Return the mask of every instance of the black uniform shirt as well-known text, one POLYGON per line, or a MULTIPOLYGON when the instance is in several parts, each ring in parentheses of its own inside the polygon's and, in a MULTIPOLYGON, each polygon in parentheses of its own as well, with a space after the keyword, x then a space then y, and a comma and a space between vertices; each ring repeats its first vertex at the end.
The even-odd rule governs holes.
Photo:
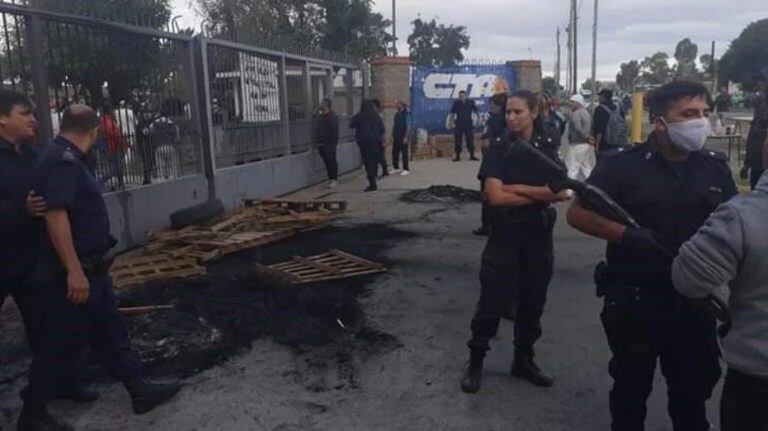
POLYGON ((456 100, 452 106, 451 113, 456 115, 456 127, 471 127, 473 123, 472 118, 472 112, 477 113, 478 111, 476 105, 474 101, 467 98, 463 103, 461 100, 456 100))
POLYGON ((753 168, 762 169, 763 165, 762 147, 768 135, 768 98, 762 97, 754 109, 754 116, 747 139, 747 152, 745 164, 753 168))
MULTIPOLYGON (((545 186, 562 175, 562 171, 556 172, 528 149, 522 147, 522 141, 513 136, 503 136, 493 141, 487 152, 484 169, 486 178, 495 178, 501 180, 505 185, 520 184, 536 186, 545 186)), ((554 161, 559 162, 556 139, 548 133, 534 133, 529 144, 554 161)), ((547 208, 550 204, 538 202, 518 207, 511 207, 507 210, 515 213, 515 217, 524 219, 536 215, 542 210, 547 208)))
MULTIPOLYGON (((621 148, 609 151, 599 161, 588 182, 602 189, 633 216, 640 226, 652 229, 659 240, 672 254, 676 254, 680 246, 691 238, 718 205, 734 196, 737 192, 726 158, 722 153, 706 150, 694 153, 684 162, 670 163, 659 152, 652 136, 647 143, 626 150, 621 148)), ((642 255, 617 244, 609 243, 607 250, 607 260, 612 273, 624 282, 652 287, 668 288, 671 281, 670 275, 671 261, 656 254, 642 255)))
POLYGON ((337 145, 339 138, 339 128, 338 117, 331 111, 326 114, 317 115, 315 122, 316 142, 321 145, 337 145))
POLYGON ((0 263, 0 276, 22 276, 31 273, 35 266, 36 246, 42 226, 41 221, 32 217, 26 210, 26 199, 31 188, 33 164, 36 154, 34 150, 23 143, 18 154, 10 143, 0 138, 0 263))
MULTIPOLYGON (((71 142, 58 136, 52 143, 43 147, 35 164, 33 183, 34 189, 45 198, 49 209, 63 209, 68 213, 75 248, 79 257, 86 258, 104 255, 114 244, 110 235, 107 209, 98 184, 83 162, 84 154, 71 142)), ((46 257, 55 256, 52 244, 46 239, 42 246, 42 254, 46 257)))

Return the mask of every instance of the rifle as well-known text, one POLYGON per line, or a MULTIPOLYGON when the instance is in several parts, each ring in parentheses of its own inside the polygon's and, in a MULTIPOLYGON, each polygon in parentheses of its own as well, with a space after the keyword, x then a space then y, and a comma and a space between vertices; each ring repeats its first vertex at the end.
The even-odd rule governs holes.
MULTIPOLYGON (((558 182, 558 188, 573 190, 579 198, 580 203, 584 208, 595 212, 615 222, 636 228, 641 228, 638 222, 620 205, 616 202, 604 191, 598 187, 584 182, 568 178, 565 167, 528 143, 517 143, 520 145, 550 169, 561 174, 562 178, 558 182)), ((722 339, 727 334, 731 326, 731 314, 727 304, 719 297, 713 294, 707 298, 709 308, 713 314, 723 324, 716 330, 722 339)), ((674 256, 668 249, 659 250, 668 256, 674 256)))

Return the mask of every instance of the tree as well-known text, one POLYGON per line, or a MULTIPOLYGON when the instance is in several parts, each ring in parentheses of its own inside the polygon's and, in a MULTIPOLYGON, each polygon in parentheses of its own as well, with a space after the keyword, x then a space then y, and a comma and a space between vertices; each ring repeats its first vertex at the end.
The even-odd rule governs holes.
POLYGON ((447 67, 454 66, 465 59, 462 52, 470 47, 470 38, 466 33, 466 27, 450 25, 438 24, 434 18, 428 22, 423 20, 419 17, 412 22, 413 30, 408 39, 411 61, 416 65, 430 67, 447 67))
MULTIPOLYGON (((171 72, 181 63, 180 59, 174 58, 177 53, 172 43, 163 43, 158 39, 117 31, 97 29, 58 22, 51 20, 46 27, 44 46, 49 78, 54 87, 63 82, 85 94, 88 102, 95 106, 101 105, 102 97, 101 87, 104 82, 109 83, 110 96, 114 99, 127 99, 135 92, 164 86, 171 72)), ((167 27, 171 14, 169 0, 69 0, 65 2, 58 0, 35 0, 34 7, 41 9, 132 23, 161 29, 167 27)), ((26 47, 26 33, 9 33, 7 42, 11 49, 6 49, 0 63, 7 64, 6 59, 26 55, 25 50, 18 47, 26 47)), ((13 71, 4 70, 4 76, 20 76, 27 80, 32 71, 22 69, 17 60, 13 71)), ((29 68, 28 60, 23 67, 29 68)))
POLYGON ((632 60, 628 62, 620 64, 620 71, 616 76, 616 82, 619 89, 628 93, 633 91, 640 75, 640 63, 636 60, 632 60))
POLYGON ((289 50, 294 43, 304 47, 315 46, 331 51, 344 52, 366 59, 384 54, 393 37, 386 31, 392 24, 381 15, 372 11, 372 2, 368 0, 268 0, 264 1, 242 0, 197 0, 209 27, 209 32, 216 36, 247 42, 255 43, 278 50, 289 50))
POLYGON ((677 44, 674 56, 677 62, 676 74, 676 78, 681 79, 690 79, 696 76, 696 65, 695 63, 698 52, 698 46, 688 38, 685 38, 677 44))
POLYGON ((650 56, 644 58, 640 64, 641 70, 641 79, 644 83, 654 85, 660 85, 668 83, 671 79, 672 75, 672 70, 668 64, 669 55, 663 52, 658 52, 650 56))
POLYGON ((768 67, 768 22, 768 18, 749 24, 731 44, 728 50, 718 63, 719 76, 723 82, 731 81, 742 84, 744 90, 752 90, 757 89, 757 83, 753 78, 754 73, 768 67))
POLYGON ((558 84, 553 77, 547 76, 542 79, 542 91, 552 96, 557 96, 565 89, 560 85, 558 84))
MULTIPOLYGON (((593 88, 593 82, 592 78, 588 78, 585 82, 582 83, 581 88, 582 90, 591 92, 593 88)), ((597 80, 597 87, 596 87, 598 92, 601 90, 602 86, 601 82, 597 80)))

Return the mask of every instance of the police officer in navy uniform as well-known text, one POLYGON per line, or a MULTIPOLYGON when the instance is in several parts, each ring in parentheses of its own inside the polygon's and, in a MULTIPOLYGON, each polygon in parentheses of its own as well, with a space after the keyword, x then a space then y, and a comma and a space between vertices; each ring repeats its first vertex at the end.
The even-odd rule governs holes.
POLYGON ((525 379, 538 386, 551 386, 553 382, 534 362, 534 344, 542 332, 540 321, 546 299, 547 288, 553 273, 553 231, 556 215, 551 203, 566 200, 566 195, 554 193, 548 184, 563 179, 564 167, 554 170, 541 163, 528 144, 557 162, 557 142, 546 135, 539 113, 537 96, 529 91, 519 91, 510 96, 506 104, 507 121, 511 134, 502 138, 504 143, 490 146, 485 168, 487 197, 494 210, 489 238, 483 254, 480 273, 481 293, 471 325, 472 337, 468 343, 470 354, 469 363, 461 382, 463 392, 474 393, 480 389, 484 356, 489 349, 489 341, 496 335, 501 317, 507 315, 511 304, 515 304, 515 356, 511 371, 514 376, 525 379))
POLYGON ((22 316, 30 345, 34 351, 37 338, 34 326, 35 320, 32 316, 31 291, 28 283, 35 264, 35 248, 28 245, 37 239, 42 225, 40 221, 45 212, 45 202, 40 197, 30 193, 33 162, 36 154, 28 142, 35 137, 36 123, 32 104, 26 96, 12 91, 0 90, 0 259, 3 263, 0 267, 0 309, 8 293, 12 295, 22 316))
MULTIPOLYGON (((485 192, 486 164, 488 159, 489 153, 488 149, 490 146, 500 142, 506 143, 506 140, 499 139, 503 134, 507 133, 506 114, 507 93, 498 93, 491 97, 490 102, 490 115, 486 123, 485 129, 481 137, 483 140, 487 140, 488 144, 481 147, 481 152, 483 156, 477 177, 480 182, 481 192, 485 192)), ((487 198, 485 195, 482 204, 481 223, 481 227, 473 231, 474 235, 484 236, 488 236, 490 232, 490 210, 487 198)))
MULTIPOLYGON (((41 335, 38 328, 40 319, 35 313, 37 309, 30 280, 36 264, 36 247, 32 246, 42 233, 46 204, 42 197, 31 191, 33 164, 37 154, 31 143, 35 136, 37 124, 32 103, 25 95, 12 91, 0 90, 0 259, 3 263, 0 267, 0 309, 8 293, 12 295, 22 317, 31 351, 36 353, 41 335)), ((83 403, 95 400, 99 394, 81 385, 79 381, 72 381, 58 391, 55 397, 83 403)))
POLYGON ((43 311, 40 329, 41 341, 32 363, 28 386, 23 392, 24 406, 18 421, 18 430, 68 430, 73 428, 47 415, 46 404, 54 395, 57 388, 75 378, 74 367, 80 349, 87 345, 104 368, 125 385, 131 397, 135 414, 142 414, 169 400, 179 389, 179 384, 160 385, 147 382, 142 378, 139 361, 131 349, 126 325, 118 311, 108 271, 110 262, 105 256, 115 242, 109 233, 109 223, 106 206, 98 184, 82 161, 97 139, 100 123, 95 111, 85 105, 73 105, 64 110, 59 136, 50 144, 42 148, 35 164, 32 186, 47 202, 46 220, 47 234, 42 239, 34 276, 36 305, 43 311))
POLYGON ((680 246, 692 236, 717 206, 737 193, 726 158, 722 153, 702 149, 709 131, 710 95, 705 87, 697 83, 678 81, 658 88, 648 97, 654 130, 646 143, 627 150, 618 149, 604 154, 588 181, 606 192, 631 214, 642 228, 624 226, 586 208, 577 200, 568 211, 568 222, 578 230, 608 241, 606 261, 598 266, 595 275, 599 295, 606 298, 601 317, 612 353, 609 370, 615 382, 609 396, 613 431, 643 430, 646 413, 646 400, 651 391, 657 360, 667 383, 669 400, 668 408, 675 431, 705 431, 711 429, 706 415, 705 404, 721 374, 714 318, 707 311, 683 298, 672 286, 671 263, 680 246))

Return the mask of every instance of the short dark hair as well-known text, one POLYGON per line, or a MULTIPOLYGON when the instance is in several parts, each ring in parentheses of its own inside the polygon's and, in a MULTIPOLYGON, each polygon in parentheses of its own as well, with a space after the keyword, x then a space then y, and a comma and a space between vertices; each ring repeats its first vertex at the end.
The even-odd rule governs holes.
POLYGON ((332 107, 332 101, 328 98, 323 98, 321 101, 321 103, 323 103, 327 104, 328 107, 332 107))
POLYGON ((464 90, 463 90, 459 91, 460 96, 462 94, 466 95, 468 93, 464 90))
POLYGON ((34 106, 31 100, 25 95, 16 91, 6 90, 0 90, 0 115, 9 116, 15 105, 16 106, 22 106, 25 108, 33 109, 34 106))
POLYGON ((709 105, 713 105, 710 93, 705 86, 697 82, 685 81, 676 81, 657 88, 650 93, 648 99, 649 113, 652 121, 659 117, 667 115, 670 107, 673 103, 681 99, 689 97, 704 97, 709 105))
POLYGON ((63 113, 60 125, 60 132, 65 133, 71 133, 82 134, 87 133, 99 126, 101 123, 96 111, 86 105, 80 104, 73 104, 66 108, 63 113))
POLYGON ((602 89, 598 94, 603 97, 612 99, 613 97, 613 92, 609 89, 602 89))
POLYGON ((508 96, 508 95, 505 91, 504 93, 500 93, 496 94, 491 97, 490 101, 493 105, 498 106, 505 107, 507 102, 508 96))

